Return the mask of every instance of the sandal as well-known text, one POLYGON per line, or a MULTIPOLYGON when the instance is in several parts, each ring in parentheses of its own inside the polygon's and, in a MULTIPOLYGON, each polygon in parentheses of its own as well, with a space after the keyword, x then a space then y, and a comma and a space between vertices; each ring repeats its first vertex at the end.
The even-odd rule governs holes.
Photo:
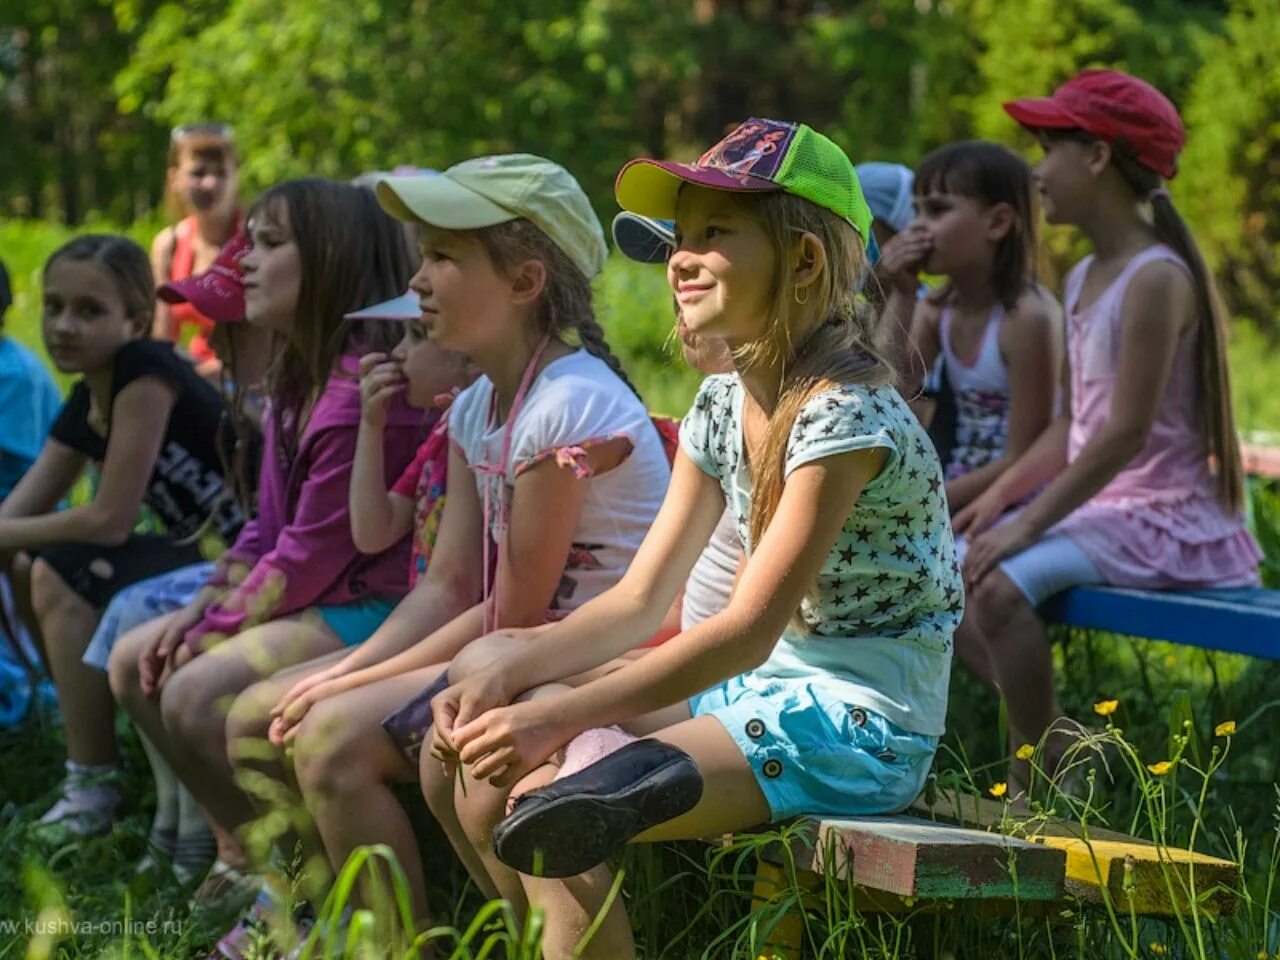
POLYGON ((217 907, 240 900, 249 900, 258 895, 263 885, 263 879, 260 875, 244 872, 222 860, 216 859, 192 895, 190 903, 192 909, 204 909, 217 907))

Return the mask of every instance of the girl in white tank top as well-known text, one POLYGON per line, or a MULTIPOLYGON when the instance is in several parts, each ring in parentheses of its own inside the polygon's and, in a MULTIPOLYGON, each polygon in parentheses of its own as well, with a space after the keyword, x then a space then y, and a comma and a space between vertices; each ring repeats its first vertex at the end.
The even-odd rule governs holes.
POLYGON ((953 514, 977 497, 1026 451, 1052 418, 1064 342, 1058 303, 1034 281, 1034 232, 1029 169, 1022 159, 1000 145, 983 142, 961 142, 944 147, 925 158, 916 173, 917 216, 909 228, 918 252, 910 268, 947 277, 947 286, 915 303, 908 356, 908 394, 914 393, 924 370, 931 369, 939 356, 956 404, 955 435, 945 467, 947 501, 953 514))

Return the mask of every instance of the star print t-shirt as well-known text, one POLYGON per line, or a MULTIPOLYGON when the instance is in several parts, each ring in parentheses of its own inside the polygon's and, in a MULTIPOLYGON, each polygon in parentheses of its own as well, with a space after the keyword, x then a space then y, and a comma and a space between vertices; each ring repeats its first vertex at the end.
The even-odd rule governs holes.
MULTIPOLYGON (((881 472, 865 487, 820 572, 813 596, 805 598, 799 611, 806 629, 787 628, 766 662, 754 671, 760 677, 806 680, 833 700, 874 709, 905 730, 938 737, 944 732, 953 636, 963 613, 963 589, 953 543, 940 465, 929 438, 895 389, 847 385, 816 395, 801 409, 788 441, 784 471, 786 476, 805 464, 852 451, 884 447, 889 453, 881 472)), ((681 429, 681 447, 695 464, 719 481, 749 554, 750 478, 742 441, 743 388, 735 375, 707 377, 681 429)))

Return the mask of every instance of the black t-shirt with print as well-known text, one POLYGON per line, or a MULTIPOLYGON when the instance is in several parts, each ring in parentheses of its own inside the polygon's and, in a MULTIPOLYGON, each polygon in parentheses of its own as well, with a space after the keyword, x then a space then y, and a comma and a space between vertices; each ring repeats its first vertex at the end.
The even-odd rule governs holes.
MULTIPOLYGON (((111 409, 121 390, 137 379, 151 376, 171 386, 177 396, 166 426, 164 439, 143 500, 177 539, 192 536, 212 517, 212 527, 226 543, 232 542, 246 518, 224 479, 224 463, 231 463, 233 435, 224 423, 224 407, 217 390, 197 373, 191 363, 178 356, 170 342, 146 339, 129 342, 117 352, 113 362, 111 409)), ((101 463, 105 457, 110 437, 110 423, 104 436, 89 424, 90 394, 85 380, 77 381, 50 432, 51 437, 101 463)))

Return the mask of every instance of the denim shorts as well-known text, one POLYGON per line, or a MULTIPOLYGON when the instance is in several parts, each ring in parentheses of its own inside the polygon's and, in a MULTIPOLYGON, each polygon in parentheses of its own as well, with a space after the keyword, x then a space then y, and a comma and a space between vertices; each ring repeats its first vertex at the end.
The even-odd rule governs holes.
POLYGON ((808 678, 767 678, 749 673, 731 679, 690 699, 692 716, 712 715, 724 726, 749 763, 776 821, 804 814, 830 817, 876 815, 900 812, 911 804, 923 787, 937 748, 938 738, 903 730, 875 711, 839 699, 808 678))
POLYGON ((339 605, 318 606, 314 608, 329 629, 336 634, 344 647, 354 647, 368 639, 387 618, 400 600, 383 597, 370 597, 339 605))

